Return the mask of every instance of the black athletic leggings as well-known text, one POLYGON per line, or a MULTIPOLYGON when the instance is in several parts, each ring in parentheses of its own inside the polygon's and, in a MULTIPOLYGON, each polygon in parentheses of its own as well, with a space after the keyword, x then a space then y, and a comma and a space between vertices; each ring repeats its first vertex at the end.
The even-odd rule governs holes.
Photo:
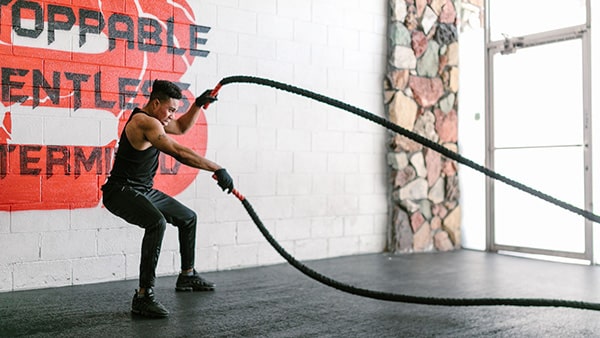
POLYGON ((102 187, 103 193, 103 204, 110 212, 130 223, 145 229, 145 233, 142 241, 139 284, 140 288, 154 287, 156 276, 155 272, 167 223, 174 225, 178 228, 181 262, 181 270, 194 268, 196 230, 197 218, 195 212, 173 198, 156 189, 135 189, 129 186, 113 185, 106 185, 102 187))

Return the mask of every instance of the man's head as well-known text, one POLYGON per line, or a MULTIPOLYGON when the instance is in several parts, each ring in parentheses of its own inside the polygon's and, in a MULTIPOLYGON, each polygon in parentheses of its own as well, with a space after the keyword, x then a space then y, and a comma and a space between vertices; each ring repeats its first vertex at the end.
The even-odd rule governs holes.
POLYGON ((180 88, 172 82, 164 80, 155 80, 152 86, 152 90, 150 96, 150 101, 154 99, 158 99, 160 101, 165 101, 171 98, 179 100, 182 98, 182 93, 180 88))
POLYGON ((172 82, 164 80, 154 80, 152 87, 152 91, 148 103, 145 108, 147 112, 162 122, 165 126, 173 119, 174 115, 178 108, 182 97, 182 93, 180 88, 172 82))

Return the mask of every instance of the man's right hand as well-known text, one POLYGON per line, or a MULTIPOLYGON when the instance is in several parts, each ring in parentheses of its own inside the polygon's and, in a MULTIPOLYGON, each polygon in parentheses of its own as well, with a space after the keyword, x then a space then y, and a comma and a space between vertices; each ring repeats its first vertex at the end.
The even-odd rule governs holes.
POLYGON ((197 97, 195 101, 195 105, 199 107, 203 107, 204 105, 212 103, 217 100, 216 96, 211 96, 211 94, 212 90, 208 89, 201 95, 197 97))
POLYGON ((228 190, 227 193, 231 193, 234 189, 233 180, 231 177, 224 168, 223 168, 216 170, 214 173, 216 177, 217 181, 217 184, 224 190, 222 191, 228 190))

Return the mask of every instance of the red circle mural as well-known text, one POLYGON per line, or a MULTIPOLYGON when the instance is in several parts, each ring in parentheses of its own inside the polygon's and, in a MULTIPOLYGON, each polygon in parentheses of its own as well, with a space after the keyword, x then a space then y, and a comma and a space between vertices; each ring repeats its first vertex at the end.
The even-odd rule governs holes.
MULTIPOLYGON (((19 0, 0 3, 0 53, 3 57, 0 73, 2 100, 0 108, 0 211, 88 208, 99 205, 101 197, 100 188, 112 166, 112 159, 120 132, 133 108, 143 106, 147 100, 153 79, 165 79, 177 83, 185 93, 179 113, 186 112, 195 97, 184 77, 197 57, 206 57, 209 52, 203 49, 209 27, 198 25, 192 9, 186 1, 158 1, 146 0, 102 1, 83 0, 72 6, 69 1, 33 1, 19 0)), ((179 194, 194 181, 198 170, 183 165, 166 155, 162 155, 154 186, 171 195, 179 194)), ((196 126, 187 134, 175 138, 204 156, 206 150, 207 130, 205 115, 201 114, 196 126)))

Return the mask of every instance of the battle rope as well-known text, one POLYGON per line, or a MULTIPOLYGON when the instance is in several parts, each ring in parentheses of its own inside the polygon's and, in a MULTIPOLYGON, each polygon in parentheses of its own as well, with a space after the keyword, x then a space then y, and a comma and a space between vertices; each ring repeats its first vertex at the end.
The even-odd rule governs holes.
MULTIPOLYGON (((600 311, 600 303, 553 299, 531 298, 446 298, 415 296, 377 291, 360 288, 343 283, 318 273, 297 260, 282 247, 272 236, 264 225, 248 200, 236 188, 231 191, 238 198, 255 224, 266 239, 281 256, 290 264, 310 278, 341 291, 356 295, 380 300, 429 305, 454 306, 501 306, 560 307, 583 309, 600 311)), ((595 222, 600 222, 600 217, 589 212, 568 204, 503 176, 475 163, 448 149, 423 137, 382 118, 361 109, 331 98, 300 88, 268 79, 246 76, 231 76, 222 79, 212 91, 211 95, 216 96, 223 85, 234 83, 252 83, 271 87, 307 97, 326 104, 345 110, 374 122, 424 145, 446 156, 483 173, 488 176, 498 180, 583 216, 595 222)), ((208 107, 207 103, 204 108, 208 107)))

